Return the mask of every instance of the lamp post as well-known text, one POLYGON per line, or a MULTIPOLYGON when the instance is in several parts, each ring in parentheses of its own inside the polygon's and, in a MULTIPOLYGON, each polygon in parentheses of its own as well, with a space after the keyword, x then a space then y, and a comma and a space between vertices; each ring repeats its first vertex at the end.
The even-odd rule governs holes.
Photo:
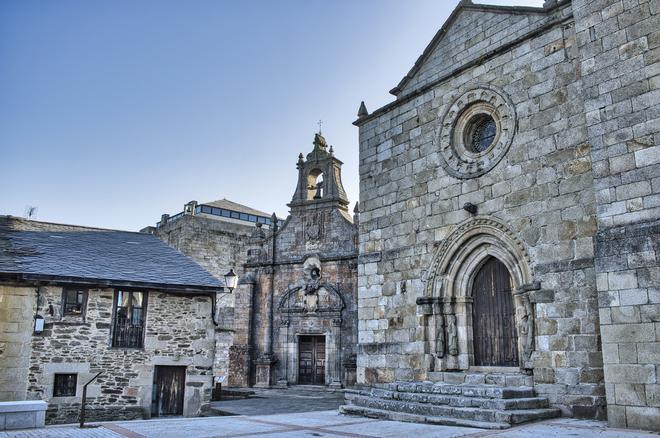
POLYGON ((233 291, 237 286, 238 281, 238 277, 235 273, 232 267, 228 273, 224 275, 225 281, 225 286, 228 290, 229 288, 229 293, 232 293, 233 291))
MULTIPOLYGON (((237 286, 238 282, 238 277, 232 267, 229 272, 224 275, 225 283, 225 287, 227 290, 228 288, 230 295, 237 286)), ((222 384, 226 376, 217 376, 214 378, 215 386, 212 392, 212 400, 217 401, 221 400, 222 396, 222 384)), ((215 315, 215 298, 213 301, 214 307, 213 311, 213 315, 215 315)), ((215 320, 214 316, 214 323, 217 327, 218 324, 215 320)))

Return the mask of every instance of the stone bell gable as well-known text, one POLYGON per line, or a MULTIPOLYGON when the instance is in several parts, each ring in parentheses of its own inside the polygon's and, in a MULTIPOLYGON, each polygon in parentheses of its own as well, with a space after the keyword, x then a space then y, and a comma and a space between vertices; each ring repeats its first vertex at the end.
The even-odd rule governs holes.
POLYGON ((318 208, 322 206, 329 206, 347 210, 348 199, 341 180, 341 167, 343 163, 334 156, 333 147, 328 145, 321 133, 316 133, 313 144, 314 148, 304 159, 302 153, 298 157, 297 167, 299 174, 298 182, 292 200, 288 205, 294 210, 302 208, 318 208))
POLYGON ((313 141, 314 149, 304 157, 300 153, 296 166, 298 170, 298 180, 292 200, 288 205, 291 209, 291 214, 279 230, 276 237, 277 257, 283 260, 294 260, 309 254, 322 253, 327 257, 354 257, 356 253, 356 227, 353 219, 348 212, 348 199, 341 180, 341 161, 334 156, 333 146, 328 146, 325 138, 318 132, 313 141))

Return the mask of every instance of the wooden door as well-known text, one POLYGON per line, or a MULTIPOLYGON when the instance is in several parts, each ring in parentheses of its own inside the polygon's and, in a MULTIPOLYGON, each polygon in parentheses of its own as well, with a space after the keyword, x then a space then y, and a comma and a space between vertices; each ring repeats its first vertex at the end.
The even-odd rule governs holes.
POLYGON ((473 302, 473 330, 474 364, 478 366, 519 366, 517 332, 515 324, 515 312, 512 293, 511 278, 507 268, 504 264, 492 256, 481 268, 477 273, 474 280, 472 292, 473 302))
POLYGON ((299 336, 299 372, 298 383, 312 385, 325 385, 325 336, 299 336))
POLYGON ((183 410, 185 384, 186 366, 155 366, 152 402, 152 416, 183 415, 183 410))

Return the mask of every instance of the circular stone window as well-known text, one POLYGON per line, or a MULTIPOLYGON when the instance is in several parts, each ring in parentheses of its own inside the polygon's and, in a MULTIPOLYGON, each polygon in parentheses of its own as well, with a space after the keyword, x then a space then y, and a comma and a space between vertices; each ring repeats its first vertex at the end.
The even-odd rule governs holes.
POLYGON ((505 155, 512 141, 516 120, 513 104, 501 92, 488 88, 479 88, 467 92, 460 96, 450 107, 444 115, 438 137, 443 166, 451 176, 463 179, 480 176, 492 169, 505 155))

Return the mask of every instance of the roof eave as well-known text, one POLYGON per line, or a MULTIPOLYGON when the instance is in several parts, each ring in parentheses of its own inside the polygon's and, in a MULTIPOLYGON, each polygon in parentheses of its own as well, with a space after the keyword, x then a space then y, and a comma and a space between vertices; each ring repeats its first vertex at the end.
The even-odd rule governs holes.
POLYGON ((122 280, 90 278, 67 276, 61 276, 46 274, 40 274, 0 272, 0 281, 10 281, 33 284, 44 283, 60 285, 74 284, 77 285, 86 285, 96 287, 123 288, 133 288, 152 289, 165 292, 180 293, 211 294, 223 291, 223 286, 172 284, 153 282, 122 280))

